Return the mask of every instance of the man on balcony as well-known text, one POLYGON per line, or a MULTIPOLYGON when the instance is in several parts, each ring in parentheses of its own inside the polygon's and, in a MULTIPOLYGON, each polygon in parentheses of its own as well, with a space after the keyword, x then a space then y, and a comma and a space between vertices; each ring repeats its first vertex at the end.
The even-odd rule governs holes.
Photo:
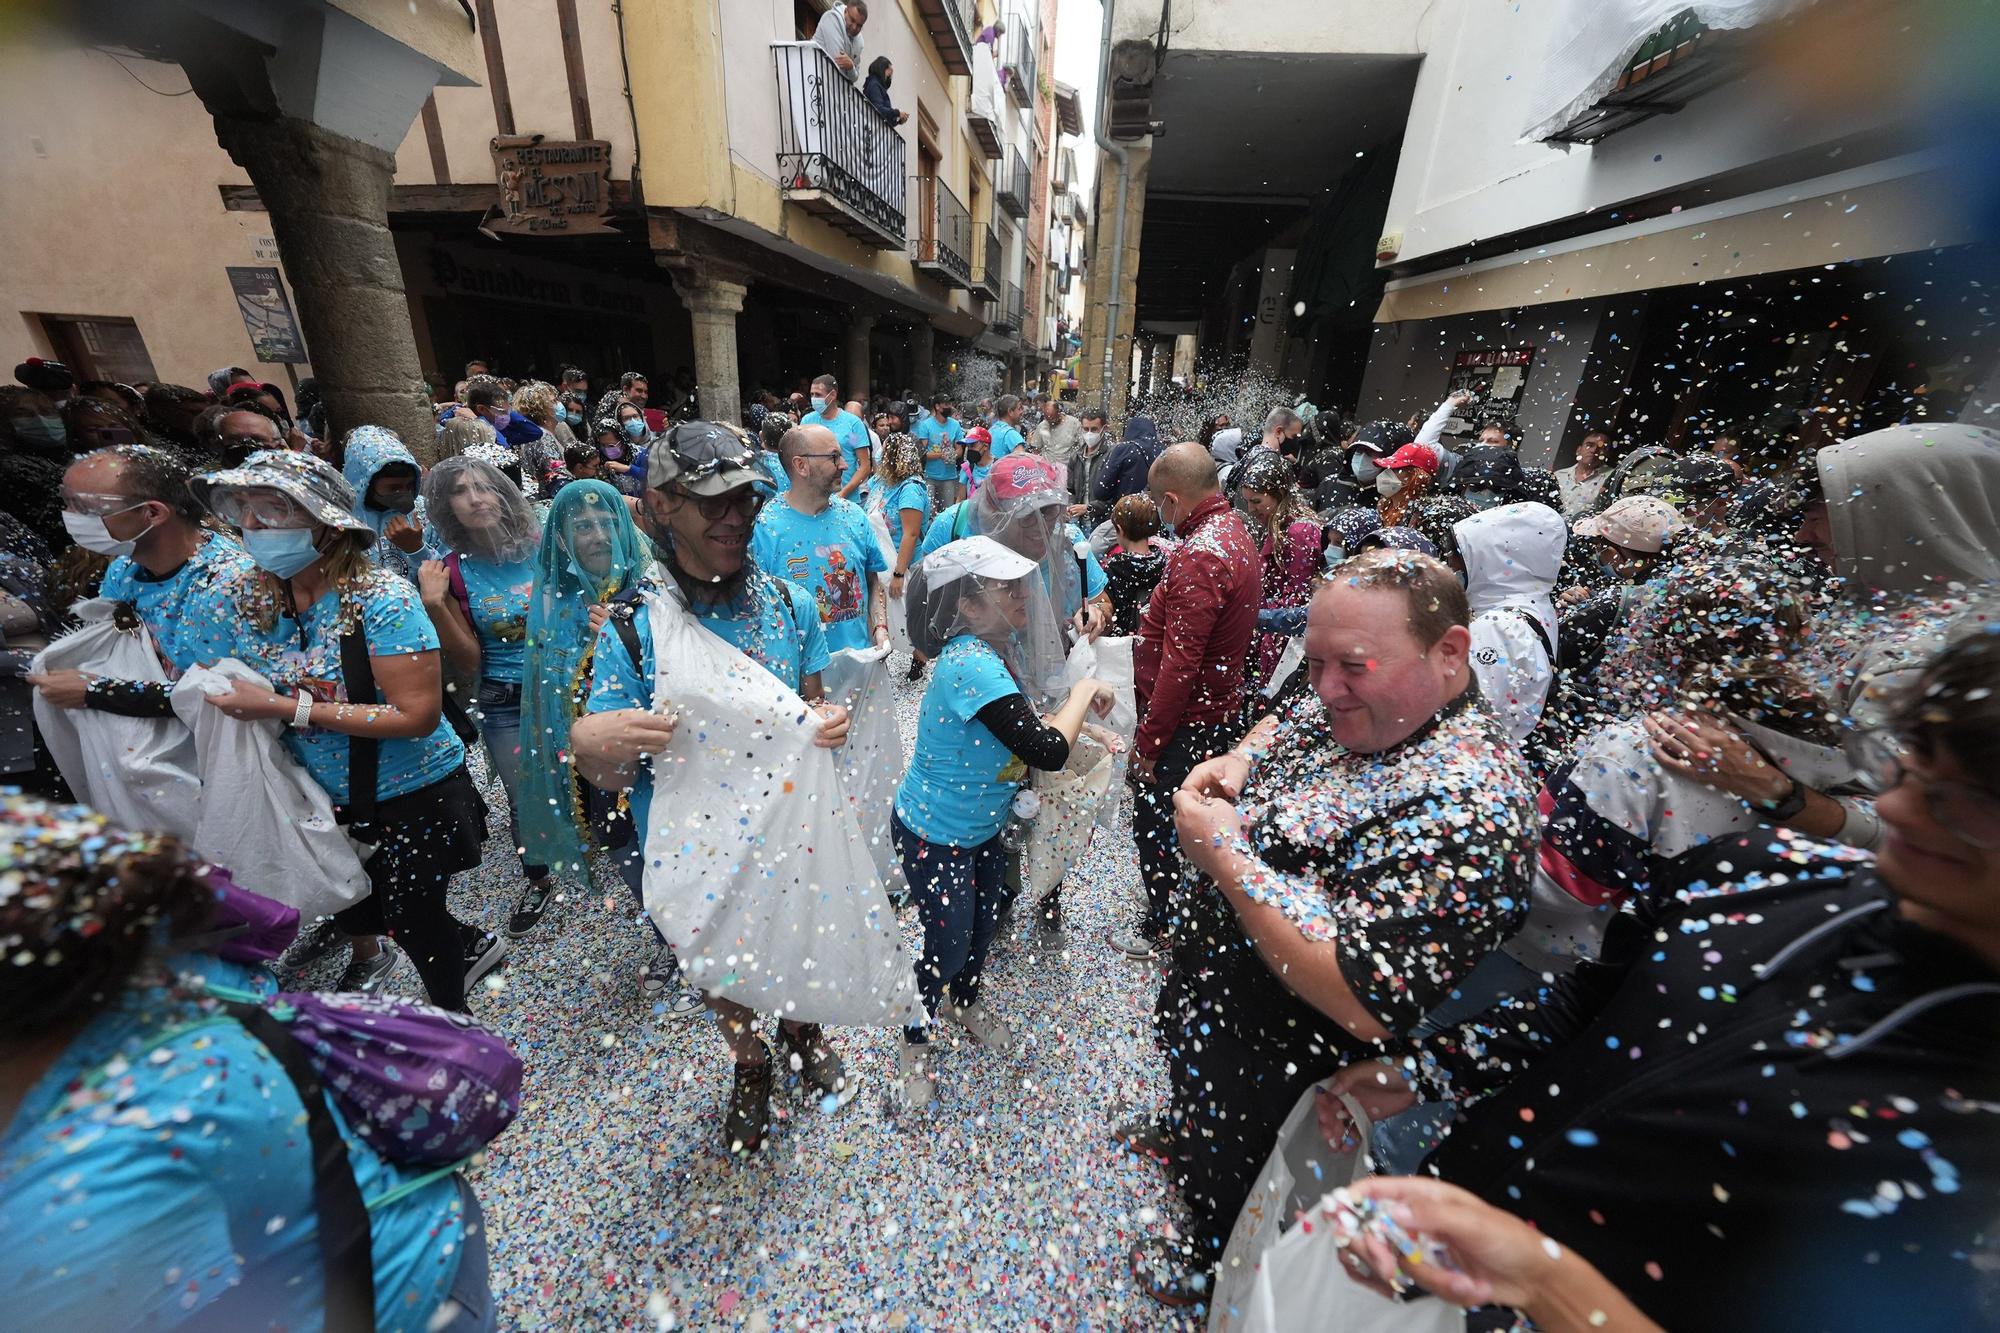
POLYGON ((868 17, 868 7, 864 0, 849 0, 846 4, 835 4, 822 15, 813 37, 813 43, 826 51, 851 82, 859 82, 864 68, 863 52, 865 44, 861 34, 868 17))

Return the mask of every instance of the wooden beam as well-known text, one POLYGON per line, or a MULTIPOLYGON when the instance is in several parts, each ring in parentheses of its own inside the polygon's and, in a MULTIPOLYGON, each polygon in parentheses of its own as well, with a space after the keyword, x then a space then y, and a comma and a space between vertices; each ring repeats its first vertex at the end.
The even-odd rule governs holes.
POLYGON ((447 185, 452 182, 446 148, 434 94, 427 97, 421 111, 421 118, 435 181, 438 185, 447 185))
POLYGON ((476 24, 481 38, 490 92, 493 100, 497 135, 510 136, 516 133, 500 38, 497 28, 493 0, 476 0, 476 24))
MULTIPOLYGON (((406 184, 391 186, 390 206, 391 213, 454 213, 481 214, 498 205, 498 187, 490 182, 432 185, 406 184)), ((224 184, 219 186, 221 201, 226 211, 267 211, 254 186, 224 184)), ((631 181, 614 180, 609 183, 609 204, 613 215, 633 215, 635 204, 631 181)))
POLYGON ((576 0, 556 0, 561 45, 563 50, 575 137, 578 141, 594 139, 584 56, 579 30, 576 0))

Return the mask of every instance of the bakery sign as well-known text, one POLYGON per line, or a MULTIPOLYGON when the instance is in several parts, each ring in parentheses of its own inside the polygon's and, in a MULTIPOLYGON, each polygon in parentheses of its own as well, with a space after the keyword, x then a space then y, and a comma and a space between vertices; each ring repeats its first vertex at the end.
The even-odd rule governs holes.
POLYGON ((558 141, 534 136, 496 136, 491 142, 500 202, 482 223, 482 229, 490 233, 582 235, 613 231, 607 220, 610 157, 608 141, 558 141))

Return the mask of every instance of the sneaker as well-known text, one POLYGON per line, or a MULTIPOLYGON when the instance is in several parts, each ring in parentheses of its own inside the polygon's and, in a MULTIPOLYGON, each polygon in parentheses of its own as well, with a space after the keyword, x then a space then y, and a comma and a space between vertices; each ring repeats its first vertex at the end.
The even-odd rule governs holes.
POLYGON ((1065 927, 1063 911, 1060 898, 1053 895, 1046 899, 1037 913, 1036 920, 1039 941, 1042 946, 1051 950, 1062 950, 1068 946, 1069 936, 1065 927))
POLYGON ((343 971, 333 989, 342 992, 369 993, 375 991, 395 969, 402 956, 400 951, 392 941, 383 938, 380 942, 380 952, 368 959, 354 958, 343 971))
POLYGON ((642 993, 649 999, 664 1002, 666 1016, 677 1018, 694 1017, 706 1011, 706 1005, 699 993, 686 983, 670 947, 663 942, 657 942, 646 963, 641 966, 639 976, 642 993))
POLYGON ((506 933, 510 939, 519 939, 531 933, 539 923, 554 897, 557 885, 551 877, 538 883, 531 881, 527 884, 508 921, 506 933))
POLYGON ((723 1131, 723 1142, 726 1151, 733 1154, 748 1154, 761 1149, 769 1124, 769 1104, 773 1073, 773 1062, 768 1048, 760 1042, 765 1058, 755 1065, 735 1064, 733 1085, 723 1131))
POLYGON ((297 975, 344 943, 348 937, 329 916, 303 928, 290 946, 271 965, 275 970, 286 974, 297 975))
POLYGON ((940 1007, 939 1016, 964 1028, 977 1045, 997 1051, 1004 1051, 1013 1045, 1016 1037, 1011 1028, 984 1008, 980 1001, 963 1008, 948 1000, 940 1007))
POLYGON ((1126 930, 1115 930, 1109 933, 1108 942, 1113 949, 1134 960, 1147 962, 1159 957, 1157 946, 1138 929, 1126 930))
POLYGON ((811 1089, 822 1101, 824 1110, 837 1110, 852 1100, 858 1088, 858 1079, 849 1076, 841 1059, 826 1041, 819 1025, 807 1025, 794 1035, 792 1030, 780 1028, 780 1046, 787 1056, 786 1067, 803 1087, 811 1089), (830 1097, 832 1105, 823 1104, 830 1097))
POLYGON ((1114 1128, 1112 1138, 1128 1150, 1138 1155, 1162 1161, 1169 1160, 1172 1150, 1172 1134, 1163 1116, 1157 1113, 1148 1113, 1125 1121, 1114 1128))
POLYGON ((509 940, 501 936, 482 934, 468 946, 464 956, 466 966, 464 985, 468 991, 482 978, 501 962, 508 952, 509 940))
POLYGON ((1208 1273, 1194 1264, 1183 1243, 1163 1237, 1154 1237, 1136 1242, 1128 1255, 1137 1286, 1158 1304, 1174 1308, 1203 1306, 1210 1299, 1210 1281, 1208 1273))
POLYGON ((891 1098, 891 1111, 915 1113, 927 1109, 936 1098, 937 1089, 930 1046, 926 1043, 905 1041, 899 1049, 897 1079, 891 1098))
POLYGON ((917 681, 923 677, 927 664, 925 659, 913 655, 906 677, 909 681, 917 681))

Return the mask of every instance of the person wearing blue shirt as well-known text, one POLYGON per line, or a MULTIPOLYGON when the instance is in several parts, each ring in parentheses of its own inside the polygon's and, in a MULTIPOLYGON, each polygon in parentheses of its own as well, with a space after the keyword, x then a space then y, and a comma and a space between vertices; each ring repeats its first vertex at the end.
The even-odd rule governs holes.
POLYGON ((1025 446, 1026 440, 1019 426, 1025 411, 1021 398, 1011 394, 1000 397, 994 404, 994 415, 989 427, 991 447, 988 465, 996 464, 1015 450, 1025 446))
MULTIPOLYGON (((1034 633, 1035 624, 1054 625, 1035 562, 984 535, 950 543, 924 561, 920 570, 921 603, 911 618, 913 643, 937 662, 921 704, 915 749, 894 801, 891 829, 925 935, 917 979, 927 1015, 959 1024, 981 1046, 1002 1050, 1013 1041, 1012 1031, 979 1002, 981 975, 1006 897, 1006 849, 1001 841, 1013 801, 1031 769, 1062 769, 1090 708, 1107 709, 1113 696, 1097 680, 1081 680, 1046 722, 1028 693, 1055 662, 1032 662, 1036 646, 1060 648, 1034 633)), ((927 1026, 905 1029, 894 1101, 905 1112, 927 1107, 936 1093, 927 1026)))
POLYGON ((1067 506, 1067 496, 1054 477, 1053 467, 1025 453, 1008 466, 995 468, 992 483, 973 496, 933 517, 914 556, 919 562, 950 542, 985 532, 1043 564, 1056 611, 1066 623, 1082 617, 1084 631, 1093 637, 1103 632, 1111 617, 1104 570, 1079 527, 1061 517, 1067 506), (1048 552, 1057 547, 1072 554, 1081 567, 1080 583, 1057 577, 1048 552), (1027 494, 1022 487, 1032 490, 1037 503, 1029 508, 1043 520, 1040 525, 1027 523, 1019 509, 1027 494))
MULTIPOLYGON (((64 526, 81 547, 113 558, 98 595, 133 606, 152 640, 170 679, 196 663, 200 649, 199 623, 188 607, 215 586, 245 572, 250 560, 232 539, 199 526, 202 512, 187 491, 192 471, 176 456, 153 446, 123 445, 89 454, 71 464, 63 475, 61 494, 64 526)), ((63 708, 87 708, 129 716, 172 717, 171 681, 120 680, 67 670, 27 676, 46 703, 63 708)))
POLYGON ((275 988, 259 969, 193 949, 216 922, 217 878, 172 837, 120 830, 86 808, 0 795, 0 862, 26 891, 9 902, 9 963, 0 981, 9 1110, 0 1114, 0 1275, 10 1327, 55 1330, 330 1328, 345 1310, 386 1333, 470 1333, 495 1327, 483 1215, 464 1178, 390 1160, 353 1131, 336 1095, 322 1089, 313 1108, 266 1044, 231 1013, 210 1008, 189 978, 263 994, 275 988), (343 1219, 320 1214, 319 1175, 350 1174, 361 1211, 360 1260, 372 1282, 372 1310, 358 1299, 358 1282, 330 1291, 322 1233, 343 1219), (332 1130, 341 1155, 316 1166, 308 1109, 332 1130))
POLYGON ((940 395, 935 401, 931 412, 916 423, 912 432, 924 445, 924 477, 931 491, 933 512, 939 512, 963 498, 963 486, 959 479, 959 444, 965 436, 965 429, 955 416, 955 405, 948 396, 940 395))
POLYGON ((195 477, 190 490, 216 517, 236 528, 255 569, 217 589, 189 612, 204 631, 200 660, 236 657, 271 681, 275 689, 244 682, 205 701, 236 718, 281 722, 285 746, 330 796, 337 818, 376 849, 364 862, 372 893, 334 918, 355 943, 355 960, 337 989, 366 989, 379 984, 395 962, 393 951, 369 947, 384 932, 410 953, 434 1005, 464 1011, 468 989, 502 960, 508 942, 462 923, 448 911, 450 875, 481 863, 487 811, 466 770, 464 745, 444 717, 440 642, 413 586, 369 563, 375 531, 353 515, 354 491, 326 463, 301 452, 267 451, 252 455, 243 466, 195 477), (351 791, 355 740, 374 742, 376 775, 373 793, 351 791), (355 697, 347 678, 347 641, 356 634, 374 685, 367 697, 355 697))
MULTIPOLYGON (((426 478, 425 501, 437 538, 449 551, 444 560, 425 562, 418 576, 424 606, 437 631, 445 660, 456 670, 476 678, 479 725, 490 767, 506 792, 513 845, 522 849, 520 791, 522 763, 521 722, 527 617, 536 575, 541 526, 518 486, 494 465, 466 454, 439 461, 426 478)), ((547 867, 522 855, 521 866, 527 883, 508 922, 507 936, 521 939, 537 926, 557 886, 547 867)))
POLYGON ((759 568, 804 587, 815 597, 830 651, 865 650, 874 643, 887 642, 886 608, 873 577, 889 570, 880 545, 862 507, 830 493, 839 480, 840 454, 830 431, 809 421, 785 433, 779 454, 792 486, 760 512, 754 531, 751 551, 759 568))
MULTIPOLYGON (((844 742, 849 722, 845 708, 824 703, 820 675, 829 657, 811 595, 759 568, 750 553, 752 528, 766 498, 752 448, 733 427, 699 421, 676 426, 654 444, 643 504, 663 570, 674 586, 663 594, 685 602, 701 626, 754 660, 816 709, 823 719, 817 744, 834 749, 844 742)), ((677 721, 657 708, 657 671, 651 648, 650 607, 616 606, 596 641, 588 702, 570 730, 574 763, 585 780, 606 791, 627 790, 641 842, 650 827, 651 759, 673 739, 677 721), (629 615, 639 651, 635 662, 615 617, 629 615)), ((713 995, 704 997, 735 1060, 735 1076, 721 1139, 727 1151, 747 1153, 760 1149, 768 1129, 774 1057, 756 1029, 757 1014, 744 1005, 713 995)), ((782 1021, 778 1037, 801 1080, 821 1098, 850 1100, 856 1088, 818 1026, 782 1021)))
POLYGON ((842 462, 842 470, 837 492, 841 498, 852 500, 866 484, 873 471, 872 445, 865 422, 858 416, 843 408, 839 399, 837 378, 830 374, 822 374, 812 382, 811 411, 801 416, 800 425, 816 425, 831 431, 837 443, 842 462))
POLYGON ((350 430, 343 439, 342 472, 355 497, 354 516, 369 526, 377 539, 371 554, 376 565, 414 584, 423 560, 439 558, 442 553, 428 532, 420 490, 422 473, 413 456, 393 430, 366 424, 350 430))

